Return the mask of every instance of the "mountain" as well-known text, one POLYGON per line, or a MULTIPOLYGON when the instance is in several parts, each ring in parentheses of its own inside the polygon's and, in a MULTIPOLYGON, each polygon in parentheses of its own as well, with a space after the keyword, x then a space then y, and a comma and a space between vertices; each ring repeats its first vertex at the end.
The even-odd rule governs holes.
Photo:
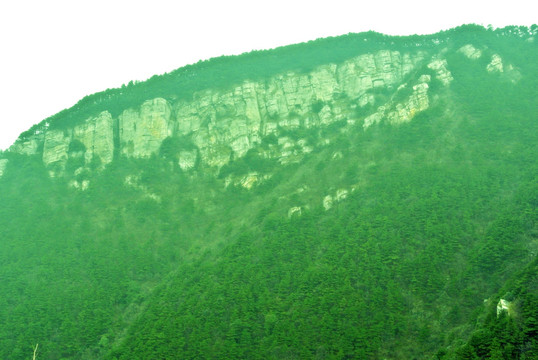
POLYGON ((38 343, 37 359, 346 359, 473 359, 477 358, 532 359, 538 356, 537 332, 538 304, 536 257, 538 250, 537 207, 537 26, 491 29, 468 25, 432 35, 396 37, 371 32, 324 39, 297 45, 200 62, 151 79, 94 94, 27 130, 0 158, 0 359, 28 359, 38 343))

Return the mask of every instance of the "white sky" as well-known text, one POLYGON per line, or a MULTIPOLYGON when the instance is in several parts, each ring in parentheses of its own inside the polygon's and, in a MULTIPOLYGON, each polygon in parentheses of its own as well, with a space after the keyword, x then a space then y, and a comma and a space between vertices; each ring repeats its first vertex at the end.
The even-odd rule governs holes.
POLYGON ((45 118, 73 105, 84 96, 110 88, 118 87, 132 80, 145 80, 153 75, 168 72, 184 65, 217 56, 238 54, 256 49, 265 49, 324 37, 371 30, 398 35, 432 33, 466 23, 491 24, 495 27, 510 25, 529 25, 538 22, 530 8, 532 1, 518 0, 509 1, 479 0, 426 1, 420 0, 393 1, 361 0, 300 1, 286 0, 258 1, 235 0, 219 1, 197 0, 128 0, 7 0, 0 2, 0 149, 6 149, 15 141, 19 134, 45 118))

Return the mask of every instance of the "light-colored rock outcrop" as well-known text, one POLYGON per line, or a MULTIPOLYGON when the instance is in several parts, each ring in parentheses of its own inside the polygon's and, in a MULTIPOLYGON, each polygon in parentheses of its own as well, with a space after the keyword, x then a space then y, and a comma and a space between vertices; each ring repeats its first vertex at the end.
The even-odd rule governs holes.
POLYGON ((99 158, 102 167, 113 160, 114 150, 113 119, 109 112, 105 111, 96 116, 87 120, 71 129, 61 130, 56 129, 45 132, 43 150, 43 161, 46 166, 51 168, 50 172, 51 176, 61 175, 69 158, 74 157, 83 156, 86 165, 96 158, 99 158), (70 146, 74 141, 78 141, 83 145, 84 149, 77 149, 75 153, 70 151, 70 146))
MULTIPOLYGON (((61 174, 70 156, 69 149, 74 140, 79 141, 84 146, 83 155, 86 166, 97 157, 103 166, 111 162, 115 154, 140 158, 147 158, 158 151, 164 139, 170 136, 188 137, 194 146, 191 150, 180 150, 176 157, 182 170, 190 170, 198 163, 219 169, 233 159, 242 157, 265 137, 272 134, 278 137, 282 131, 323 126, 340 121, 352 125, 360 119, 355 109, 376 103, 373 90, 396 89, 426 58, 426 52, 403 53, 396 51, 382 50, 374 53, 361 55, 339 64, 331 64, 320 66, 308 73, 287 72, 262 81, 246 81, 228 90, 210 89, 193 93, 192 97, 172 103, 162 98, 147 100, 140 107, 125 109, 115 120, 107 110, 68 130, 46 130, 41 140, 35 136, 14 145, 18 152, 31 154, 39 152, 43 145, 43 162, 54 170, 51 174, 61 174)), ((405 103, 381 107, 364 121, 366 127, 386 117, 392 123, 408 122, 417 113, 428 107, 427 81, 421 80, 413 89, 413 93, 405 103)), ((290 141, 280 139, 278 145, 265 152, 264 156, 277 157, 282 164, 299 161, 303 156, 313 150, 313 146, 304 140, 290 141)), ((429 64, 441 81, 447 83, 452 79, 444 60, 436 60, 429 64)))
POLYGON ((372 125, 381 122, 384 118, 391 124, 399 124, 411 121, 415 115, 429 108, 429 102, 428 93, 430 77, 427 75, 422 75, 419 80, 423 81, 413 86, 411 95, 403 102, 393 104, 389 104, 379 107, 376 112, 368 116, 364 119, 363 128, 367 128, 372 125))
POLYGON ((413 88, 413 92, 406 102, 404 103, 397 104, 394 111, 389 112, 387 116, 388 121, 392 124, 399 124, 411 121, 411 120, 416 114, 425 110, 429 108, 428 89, 428 83, 422 83, 414 86, 413 88))
POLYGON ((245 83, 244 85, 236 88, 231 92, 223 93, 207 91, 195 94, 192 101, 178 103, 175 109, 177 116, 175 125, 178 130, 179 135, 190 135, 194 143, 199 150, 203 162, 216 166, 221 166, 228 161, 232 152, 237 157, 241 157, 256 143, 260 143, 260 131, 261 121, 256 91, 254 83, 245 83))
POLYGON ((119 129, 122 153, 128 156, 143 158, 148 157, 153 153, 157 152, 163 140, 172 135, 171 112, 171 107, 165 99, 160 98, 156 98, 144 102, 139 109, 127 109, 119 116, 119 129))
POLYGON ((288 211, 288 218, 290 218, 294 216, 298 216, 302 215, 302 208, 298 206, 294 207, 291 207, 288 211))
POLYGON ((347 198, 348 194, 349 193, 347 189, 338 189, 336 192, 335 199, 338 203, 339 202, 347 198))
POLYGON ((195 167, 196 164, 198 160, 198 152, 195 148, 191 150, 184 150, 180 151, 179 155, 178 162, 179 165, 182 170, 189 170, 195 167))
MULTIPOLYGON (((278 133, 279 129, 292 129, 325 125, 348 118, 352 112, 349 100, 342 101, 337 98, 343 95, 348 99, 354 99, 361 107, 374 102, 373 95, 366 92, 377 87, 394 87, 424 59, 424 54, 419 53, 412 56, 394 51, 380 51, 374 54, 365 54, 338 65, 324 65, 307 74, 300 74, 291 72, 276 76, 261 82, 246 82, 230 91, 203 91, 195 93, 191 101, 182 101, 175 104, 176 122, 175 127, 180 135, 190 135, 198 148, 203 162, 212 166, 223 166, 231 156, 235 158, 242 156, 265 136, 278 133)), ((292 153, 285 146, 281 157, 285 163, 292 153)), ((313 149, 303 145, 303 152, 307 153, 313 149)))
POLYGON ((68 184, 73 188, 79 190, 84 191, 88 189, 90 184, 90 181, 86 179, 85 179, 81 181, 75 180, 72 181, 68 184))
POLYGON ((364 119, 363 128, 366 129, 372 125, 378 123, 380 123, 383 118, 384 118, 385 112, 385 108, 384 106, 380 106, 375 113, 372 114, 368 116, 364 119))
POLYGON ((245 175, 233 176, 235 175, 230 175, 226 177, 224 184, 226 188, 232 185, 236 187, 242 187, 249 190, 258 185, 262 183, 263 181, 267 180, 272 176, 269 174, 261 174, 257 172, 253 171, 245 175))
POLYGON ((497 318, 503 312, 507 312, 509 316, 510 314, 511 316, 511 302, 508 301, 504 299, 500 299, 497 305, 497 318))
POLYGON ((420 82, 418 83, 429 83, 431 80, 431 76, 427 74, 424 74, 420 76, 418 81, 420 82))
POLYGON ((250 189, 254 186, 254 184, 258 182, 260 178, 260 175, 256 172, 252 172, 244 176, 240 181, 240 183, 243 188, 250 189))
MULTIPOLYGON (((334 205, 335 204, 344 200, 349 196, 349 192, 350 192, 348 189, 342 188, 343 189, 339 189, 333 194, 335 195, 329 195, 331 194, 325 196, 322 201, 322 204, 325 210, 327 210, 331 209, 334 205)), ((351 190, 351 192, 356 191, 354 186, 351 190)))
POLYGON ((331 195, 327 195, 323 198, 323 202, 322 203, 325 210, 328 210, 332 208, 333 204, 333 198, 331 195))
POLYGON ((68 158, 69 145, 71 141, 71 137, 68 131, 60 130, 51 130, 46 133, 45 138, 43 152, 43 161, 46 166, 51 168, 49 174, 53 177, 62 174, 68 158))
POLYGON ((8 163, 8 159, 0 159, 0 177, 2 177, 4 173, 6 167, 8 163))
POLYGON ((109 111, 103 111, 98 116, 89 119, 85 122, 75 127, 73 131, 72 139, 80 141, 84 145, 86 150, 84 155, 86 163, 90 163, 97 156, 103 166, 113 161, 114 149, 113 119, 109 111))
POLYGON ((468 58, 473 60, 478 59, 482 56, 482 51, 476 48, 472 45, 471 44, 467 44, 459 49, 458 52, 462 53, 464 55, 468 58))
POLYGON ((490 72, 501 72, 501 74, 504 70, 503 67, 503 63, 502 59, 499 55, 495 54, 493 55, 492 56, 491 61, 487 66, 487 71, 490 72))
POLYGON ((25 155, 35 155, 39 153, 40 149, 43 144, 44 140, 44 133, 39 134, 35 135, 24 140, 15 142, 9 149, 9 151, 20 154, 25 155))
POLYGON ((451 73, 448 69, 447 67, 447 63, 446 59, 436 59, 428 64, 428 67, 436 72, 436 78, 442 83, 446 86, 448 86, 453 79, 453 77, 451 73))

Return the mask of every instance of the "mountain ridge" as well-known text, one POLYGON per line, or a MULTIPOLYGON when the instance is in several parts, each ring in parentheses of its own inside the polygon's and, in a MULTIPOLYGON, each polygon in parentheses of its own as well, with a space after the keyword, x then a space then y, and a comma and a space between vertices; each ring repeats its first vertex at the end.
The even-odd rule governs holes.
POLYGON ((0 358, 26 359, 37 341, 43 359, 270 358, 278 359, 411 358, 429 359, 530 358, 536 353, 536 256, 538 248, 536 188, 536 135, 536 28, 511 27, 494 31, 469 25, 440 34, 402 38, 366 33, 233 58, 227 58, 177 70, 177 74, 91 96, 72 108, 29 129, 0 160, 0 302, 0 358), (203 84, 174 83, 193 75, 203 84), (501 298, 510 311, 495 312, 501 298), (346 48, 350 43, 367 44, 364 48, 346 48), (318 64, 327 58, 344 60, 318 64), (250 77, 265 65, 270 69, 250 77), (206 88, 212 78, 216 86, 206 88))
MULTIPOLYGON (((427 93, 429 80, 432 76, 448 86, 452 77, 441 54, 429 54, 427 68, 420 79, 413 79, 413 93, 404 104, 376 103, 377 111, 364 114, 363 108, 375 106, 374 91, 389 90, 398 83, 400 87, 408 86, 403 81, 424 61, 427 53, 421 50, 414 53, 384 50, 371 54, 364 54, 339 64, 321 66, 305 74, 290 72, 278 75, 260 83, 245 80, 241 85, 224 92, 208 90, 193 92, 190 99, 175 102, 161 98, 147 99, 134 108, 124 108, 115 118, 107 109, 91 116, 68 131, 48 129, 51 123, 43 122, 32 136, 24 135, 10 147, 10 151, 31 155, 42 151, 44 164, 49 167, 51 175, 62 174, 71 154, 75 157, 83 155, 85 166, 74 169, 80 173, 97 161, 101 168, 118 155, 145 157, 158 152, 162 141, 168 137, 191 137, 188 141, 195 147, 176 155, 182 158, 177 161, 184 170, 193 167, 198 161, 198 156, 206 164, 220 168, 233 158, 241 157, 264 137, 286 129, 324 125, 337 121, 364 121, 364 128, 387 116, 393 124, 408 121, 417 113, 429 107, 427 93), (339 106, 337 97, 349 97, 352 103, 339 106), (81 143, 74 146, 77 151, 69 152, 73 142, 81 143), (392 107, 386 115, 386 106, 392 107)), ((511 73, 512 80, 521 76, 509 63, 503 71, 503 59, 493 52, 487 71, 511 73)), ((457 50, 471 60, 477 60, 489 49, 478 50, 471 44, 465 44, 457 50)), ((435 43, 442 34, 430 35, 435 43)), ((385 38, 379 34, 366 33, 370 36, 385 38)), ((398 37, 386 37, 385 42, 398 37)), ((284 154, 283 148, 276 151, 284 154)), ((363 41, 370 40, 366 35, 363 41)))

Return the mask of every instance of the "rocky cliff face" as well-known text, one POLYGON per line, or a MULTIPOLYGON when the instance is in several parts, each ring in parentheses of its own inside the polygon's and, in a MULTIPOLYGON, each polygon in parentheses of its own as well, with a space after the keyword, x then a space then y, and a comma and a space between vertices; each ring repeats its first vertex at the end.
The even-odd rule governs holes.
POLYGON ((83 157, 85 164, 89 164, 93 161, 99 161, 100 165, 104 166, 112 161, 114 152, 114 129, 112 117, 108 111, 104 111, 95 117, 87 119, 86 121, 70 130, 51 130, 46 132, 43 141, 43 161, 46 166, 50 168, 50 173, 52 177, 63 173, 68 159, 73 158, 83 157))
POLYGON ((173 123, 171 120, 171 108, 169 103, 165 99, 158 98, 144 102, 139 109, 126 109, 119 117, 119 126, 121 153, 128 156, 139 157, 148 157, 153 153, 157 152, 163 140, 167 137, 172 135, 173 123))
MULTIPOLYGON (((384 120, 394 125, 411 121, 415 115, 430 107, 429 86, 430 81, 437 81, 448 87, 453 79, 446 60, 439 54, 433 56, 423 51, 404 53, 385 50, 362 55, 339 64, 327 64, 307 73, 286 73, 261 81, 247 81, 227 90, 207 90, 194 93, 191 99, 172 102, 162 98, 149 99, 136 108, 125 109, 116 119, 106 110, 69 130, 46 130, 26 140, 15 143, 9 150, 29 155, 40 153, 52 176, 63 174, 69 159, 84 158, 84 166, 94 163, 102 167, 111 162, 117 153, 129 157, 146 158, 158 152, 163 140, 169 137, 188 138, 195 148, 181 150, 177 156, 179 166, 185 171, 200 163, 209 167, 220 168, 234 158, 240 158, 269 135, 277 136, 278 141, 265 156, 278 158, 281 163, 289 162, 295 156, 312 151, 312 145, 305 140, 295 141, 281 136, 282 132, 300 128, 322 127, 335 122, 345 122, 350 125, 360 124, 365 129, 384 120), (397 101, 392 98, 401 92, 408 95, 397 101)), ((470 44, 458 50, 468 59, 478 59, 483 53, 470 44)), ((488 67, 488 71, 502 71, 502 60, 496 54, 488 67)))
MULTIPOLYGON (((175 118, 170 119, 177 135, 190 136, 199 150, 202 162, 210 166, 220 167, 228 162, 231 157, 241 157, 264 137, 270 135, 278 136, 280 131, 301 128, 308 128, 327 125, 333 122, 355 118, 356 107, 363 107, 374 102, 373 89, 393 88, 400 84, 418 64, 423 63, 425 55, 421 53, 412 55, 388 51, 381 51, 374 54, 363 55, 339 65, 332 64, 321 67, 307 74, 287 73, 271 78, 264 82, 246 82, 229 91, 217 92, 210 90, 194 94, 191 101, 180 102, 174 105, 175 118)), ((280 156, 286 156, 287 141, 283 141, 280 156)))

